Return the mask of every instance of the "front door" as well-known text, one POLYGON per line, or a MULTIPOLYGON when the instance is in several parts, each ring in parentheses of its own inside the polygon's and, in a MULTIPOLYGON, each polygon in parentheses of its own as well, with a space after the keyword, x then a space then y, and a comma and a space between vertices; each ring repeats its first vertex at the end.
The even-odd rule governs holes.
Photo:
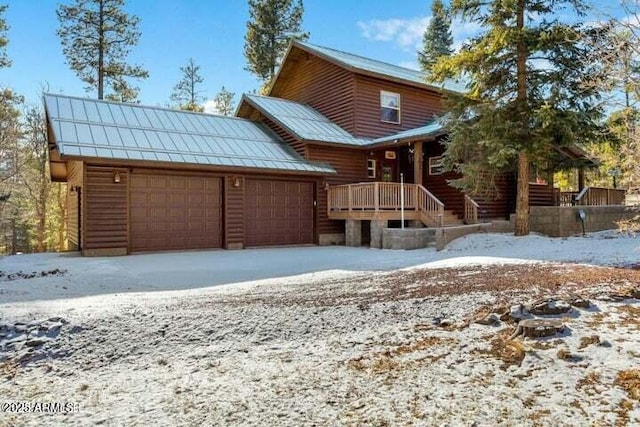
POLYGON ((400 177, 398 173, 398 158, 396 150, 383 150, 379 152, 380 170, 380 177, 381 181, 386 182, 399 182, 400 177))

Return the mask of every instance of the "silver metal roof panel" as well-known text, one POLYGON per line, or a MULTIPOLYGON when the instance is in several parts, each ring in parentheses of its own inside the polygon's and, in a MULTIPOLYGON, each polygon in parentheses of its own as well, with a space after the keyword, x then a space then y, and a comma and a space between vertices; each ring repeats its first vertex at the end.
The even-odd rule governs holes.
POLYGON ((300 140, 304 140, 335 143, 353 146, 363 146, 371 143, 371 139, 359 138, 355 137, 325 117, 310 106, 292 101, 277 98, 254 95, 244 95, 243 99, 266 116, 291 133, 300 140))
POLYGON ((276 136, 257 123, 242 119, 126 104, 65 96, 46 94, 44 100, 48 119, 54 134, 54 138, 62 156, 81 156, 141 160, 158 160, 184 163, 207 164, 218 166, 238 166, 253 167, 260 164, 264 168, 286 171, 302 171, 335 174, 331 166, 315 164, 302 158, 276 136))

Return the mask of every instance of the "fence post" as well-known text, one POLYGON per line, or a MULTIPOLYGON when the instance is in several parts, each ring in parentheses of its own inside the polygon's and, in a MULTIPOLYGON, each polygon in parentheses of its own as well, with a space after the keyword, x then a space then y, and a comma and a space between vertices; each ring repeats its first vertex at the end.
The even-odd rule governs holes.
POLYGON ((347 187, 348 195, 348 211, 352 211, 352 189, 350 183, 347 187))

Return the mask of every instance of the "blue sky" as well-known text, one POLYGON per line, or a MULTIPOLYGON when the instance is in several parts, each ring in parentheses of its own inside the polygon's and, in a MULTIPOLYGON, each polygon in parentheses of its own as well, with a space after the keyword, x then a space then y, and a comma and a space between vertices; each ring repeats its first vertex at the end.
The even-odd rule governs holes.
MULTIPOLYGON (((201 73, 205 80, 203 88, 208 98, 212 98, 223 85, 235 93, 237 98, 242 93, 258 88, 259 82, 246 70, 243 49, 248 9, 246 0, 128 0, 126 10, 141 18, 140 29, 142 33, 140 42, 129 57, 131 62, 143 65, 150 73, 150 78, 139 82, 141 103, 152 105, 167 105, 173 87, 180 77, 179 67, 184 65, 191 56, 201 68, 201 73)), ((415 66, 416 52, 430 16, 430 0, 394 0, 390 2, 353 0, 306 0, 303 28, 311 33, 310 42, 339 49, 404 66, 415 66), (400 3, 403 7, 389 7, 400 3)), ((10 27, 8 53, 13 61, 12 68, 0 70, 0 87, 7 86, 26 96, 29 102, 36 103, 42 86, 48 85, 50 91, 80 96, 92 96, 85 91, 83 84, 67 66, 56 31, 58 24, 55 11, 59 0, 0 0, 9 6, 5 16, 10 27)), ((457 24, 453 29, 456 40, 461 40, 474 32, 475 27, 457 24)), ((600 2, 600 6, 610 4, 608 11, 617 14, 620 10, 615 0, 600 2)))

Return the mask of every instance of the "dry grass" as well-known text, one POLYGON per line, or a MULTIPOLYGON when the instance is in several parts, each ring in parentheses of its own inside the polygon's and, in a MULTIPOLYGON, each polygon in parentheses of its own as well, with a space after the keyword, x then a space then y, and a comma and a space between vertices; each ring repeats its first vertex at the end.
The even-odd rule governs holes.
POLYGON ((640 401, 640 369, 631 369, 627 370, 621 371, 618 374, 614 384, 620 387, 626 391, 628 395, 631 399, 640 401))
POLYGON ((4 377, 8 380, 12 379, 17 375, 19 366, 18 362, 14 360, 7 360, 7 361, 0 363, 0 377, 4 377))
POLYGON ((347 361, 345 366, 358 371, 368 371, 375 374, 380 374, 416 366, 422 363, 433 363, 447 356, 448 352, 441 354, 431 354, 410 360, 402 360, 403 356, 409 355, 432 347, 447 348, 452 344, 458 342, 454 339, 434 336, 430 336, 418 340, 412 343, 399 345, 384 351, 358 357, 347 361))
POLYGON ((477 353, 490 355, 503 362, 504 362, 502 368, 505 369, 509 366, 514 365, 520 366, 525 356, 526 351, 521 339, 511 339, 510 337, 513 331, 508 329, 506 329, 497 333, 490 343, 490 348, 486 350, 476 350, 477 353))
POLYGON ((576 389, 582 391, 591 396, 598 394, 597 386, 601 384, 601 377, 598 372, 592 371, 584 377, 578 380, 576 384, 576 389))
POLYGON ((597 335, 592 335, 588 337, 581 337, 579 347, 578 346, 579 349, 583 349, 591 345, 596 345, 600 344, 600 337, 597 335))
POLYGON ((634 409, 634 403, 624 398, 620 403, 616 411, 618 417, 615 424, 616 427, 625 427, 631 425, 630 422, 629 412, 634 409))

